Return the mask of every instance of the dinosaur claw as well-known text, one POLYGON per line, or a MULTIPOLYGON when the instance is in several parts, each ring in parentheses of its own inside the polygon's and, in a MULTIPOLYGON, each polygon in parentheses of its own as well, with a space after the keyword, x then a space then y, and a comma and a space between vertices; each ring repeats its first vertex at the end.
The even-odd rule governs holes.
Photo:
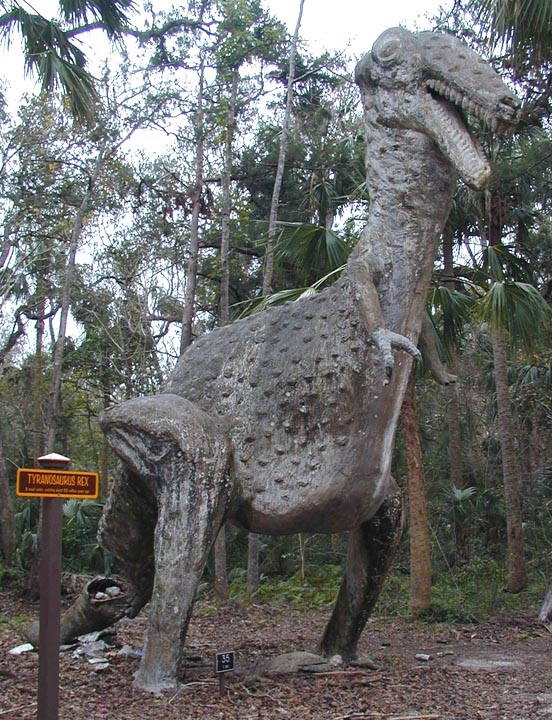
POLYGON ((393 372, 394 364, 393 349, 398 350, 404 350, 416 359, 421 359, 421 354, 418 348, 409 339, 404 336, 384 328, 379 328, 370 335, 376 346, 382 354, 385 367, 386 380, 385 384, 388 384, 393 372))

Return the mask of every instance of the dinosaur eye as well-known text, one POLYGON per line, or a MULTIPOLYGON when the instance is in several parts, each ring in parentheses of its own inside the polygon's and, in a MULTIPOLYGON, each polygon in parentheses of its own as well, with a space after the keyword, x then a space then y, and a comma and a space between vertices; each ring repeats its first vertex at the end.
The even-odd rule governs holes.
POLYGON ((401 40, 396 36, 394 37, 381 37, 374 45, 372 51, 374 58, 382 65, 387 66, 395 62, 399 57, 401 53, 401 40))

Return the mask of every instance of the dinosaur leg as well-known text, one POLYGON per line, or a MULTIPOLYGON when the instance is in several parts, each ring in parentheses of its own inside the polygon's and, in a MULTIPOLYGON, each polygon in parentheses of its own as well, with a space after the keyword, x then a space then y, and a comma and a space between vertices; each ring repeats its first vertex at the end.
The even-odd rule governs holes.
POLYGON ((143 657, 134 683, 140 688, 156 692, 176 686, 179 662, 192 610, 195 595, 209 552, 224 519, 227 498, 224 492, 206 492, 195 474, 194 467, 181 468, 177 482, 166 483, 159 496, 159 517, 155 532, 155 578, 146 634, 143 657))
POLYGON ((154 493, 157 510, 153 549, 155 572, 143 657, 134 682, 139 688, 157 692, 177 685, 178 665, 192 609, 195 593, 211 547, 225 517, 233 489, 230 477, 231 452, 225 433, 213 418, 200 410, 191 402, 174 395, 161 395, 156 397, 131 400, 108 412, 102 421, 109 442, 133 473, 145 480, 154 493))
POLYGON ((357 643, 376 602, 402 532, 401 495, 396 485, 391 491, 375 516, 350 533, 349 544, 344 577, 333 613, 327 626, 319 650, 325 656, 340 655, 346 660, 354 659, 356 655, 357 643))

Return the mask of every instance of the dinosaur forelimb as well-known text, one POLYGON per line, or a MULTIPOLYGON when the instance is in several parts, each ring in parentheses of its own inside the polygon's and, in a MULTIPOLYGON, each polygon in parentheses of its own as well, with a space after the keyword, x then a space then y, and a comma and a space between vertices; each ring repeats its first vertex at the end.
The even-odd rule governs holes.
POLYGON ((379 328, 372 333, 371 337, 383 357, 387 382, 391 378, 394 367, 394 362, 393 349, 405 351, 417 359, 421 359, 421 354, 416 345, 403 335, 396 333, 385 328, 379 328))
POLYGON ((418 343, 423 359, 424 363, 437 383, 444 385, 454 384, 457 379, 456 375, 449 373, 441 361, 439 355, 437 348, 432 325, 426 313, 423 321, 418 343))

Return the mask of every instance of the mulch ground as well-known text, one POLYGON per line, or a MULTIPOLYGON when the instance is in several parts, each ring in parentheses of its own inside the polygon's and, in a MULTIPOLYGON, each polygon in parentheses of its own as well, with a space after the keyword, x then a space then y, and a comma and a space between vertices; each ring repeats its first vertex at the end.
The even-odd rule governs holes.
MULTIPOLYGON (((375 669, 345 666, 320 674, 266 675, 266 662, 281 653, 315 648, 330 611, 231 605, 217 610, 198 602, 190 628, 182 668, 182 686, 157 696, 135 689, 132 682, 143 640, 145 617, 119 623, 107 638, 106 663, 93 665, 85 655, 76 656, 72 650, 60 654, 60 720, 149 720, 257 719, 324 720, 533 720, 552 718, 552 628, 539 623, 535 617, 509 617, 478 625, 429 624, 393 618, 374 618, 363 633, 360 650, 373 661, 375 669), (236 651, 237 671, 226 675, 223 688, 214 674, 214 654, 226 650, 236 651), (127 655, 118 652, 126 645, 127 655)), ((38 653, 32 652, 12 656, 9 651, 26 640, 16 628, 21 616, 37 617, 37 605, 29 605, 14 591, 0 592, 0 616, 10 619, 0 626, 0 720, 29 720, 37 717, 38 653)))

